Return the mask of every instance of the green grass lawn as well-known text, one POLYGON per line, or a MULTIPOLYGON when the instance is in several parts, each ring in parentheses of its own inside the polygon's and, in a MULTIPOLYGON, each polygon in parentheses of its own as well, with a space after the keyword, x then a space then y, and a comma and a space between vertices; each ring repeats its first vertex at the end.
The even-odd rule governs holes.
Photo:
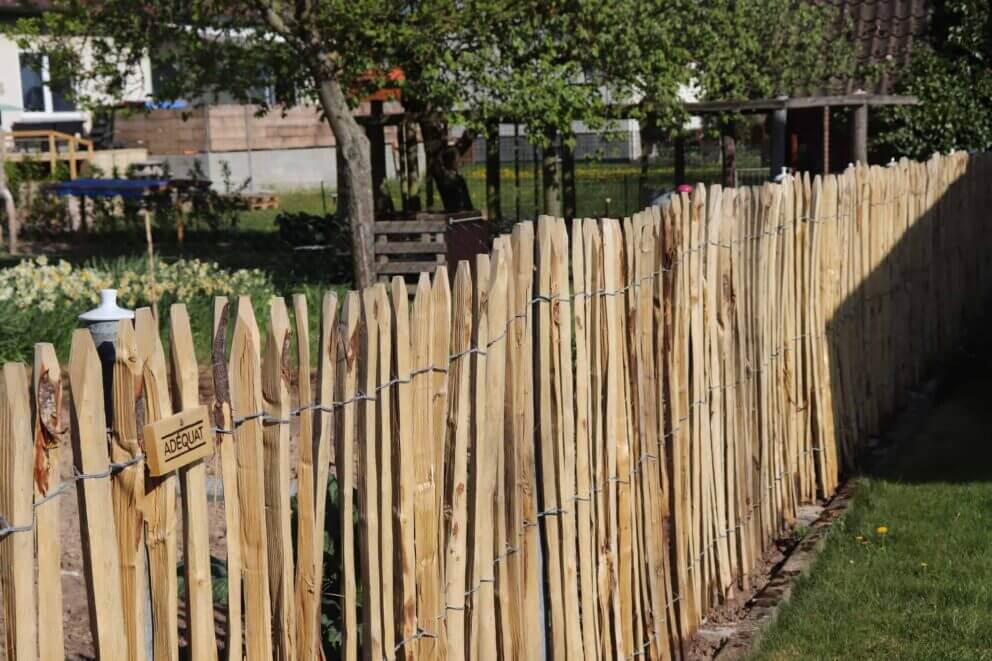
POLYGON ((978 367, 984 374, 958 380, 964 369, 953 372, 957 387, 946 395, 906 444, 890 450, 888 460, 860 479, 850 512, 832 527, 824 549, 810 573, 799 581, 796 591, 751 658, 755 660, 820 659, 937 660, 992 659, 992 408, 992 376, 986 359, 978 367), (883 525, 889 530, 884 536, 877 531, 883 525))

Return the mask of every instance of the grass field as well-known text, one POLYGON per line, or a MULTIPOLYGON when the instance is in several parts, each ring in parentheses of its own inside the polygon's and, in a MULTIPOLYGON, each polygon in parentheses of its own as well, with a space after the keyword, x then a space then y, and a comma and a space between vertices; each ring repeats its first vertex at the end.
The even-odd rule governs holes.
POLYGON ((992 394, 992 372, 987 356, 954 373, 957 386, 942 399, 923 426, 913 432, 910 442, 889 452, 891 459, 860 479, 851 511, 833 526, 824 549, 809 575, 801 579, 792 599, 752 656, 753 661, 780 661, 798 659, 957 660, 992 659, 992 416, 988 405, 992 394))

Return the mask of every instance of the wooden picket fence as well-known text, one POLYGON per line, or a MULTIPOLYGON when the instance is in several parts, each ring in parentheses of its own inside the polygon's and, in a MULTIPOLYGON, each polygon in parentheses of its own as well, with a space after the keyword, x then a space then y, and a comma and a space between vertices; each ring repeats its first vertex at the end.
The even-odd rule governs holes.
POLYGON ((150 309, 120 324, 112 376, 111 419, 106 421, 100 362, 88 331, 75 332, 68 367, 71 420, 62 419, 62 370, 50 345, 38 344, 32 379, 23 365, 5 364, 0 383, 0 575, 8 659, 63 659, 58 497, 74 486, 78 495, 93 641, 101 659, 145 659, 146 582, 150 581, 153 657, 179 657, 177 569, 181 547, 185 573, 185 639, 192 659, 318 659, 321 593, 339 599, 340 657, 375 659, 576 659, 679 658, 708 610, 749 591, 762 558, 795 517, 798 505, 833 495, 843 470, 950 348, 989 285, 992 159, 958 153, 889 167, 853 167, 841 174, 740 189, 703 188, 624 220, 529 221, 496 239, 492 254, 420 277, 411 303, 402 279, 323 299, 318 353, 311 360, 305 297, 293 296, 294 338, 283 298, 271 300, 268 327, 260 333, 249 299, 216 302, 212 364, 217 461, 225 495, 227 594, 223 628, 215 629, 208 546, 206 468, 202 460, 159 478, 146 476, 140 432, 144 424, 201 404, 189 322, 182 305, 170 310, 168 354, 150 309), (337 474, 340 568, 322 567, 329 475, 337 474), (57 471, 63 436, 71 437, 76 474, 57 471), (295 471, 298 515, 293 537, 290 494, 295 471), (294 357, 299 383, 296 403, 290 389, 294 357), (290 443, 298 443, 299 462, 291 466, 290 443))

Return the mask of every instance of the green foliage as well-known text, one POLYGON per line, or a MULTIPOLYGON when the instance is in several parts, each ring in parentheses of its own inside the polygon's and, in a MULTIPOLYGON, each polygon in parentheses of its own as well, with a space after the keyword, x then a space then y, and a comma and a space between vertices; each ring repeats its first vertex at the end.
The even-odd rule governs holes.
POLYGON ((705 3, 704 15, 691 29, 706 48, 706 54, 696 60, 699 86, 706 98, 734 100, 769 98, 821 85, 831 77, 844 78, 855 71, 854 53, 847 38, 847 26, 836 9, 828 3, 800 2, 793 0, 711 0, 705 3))
MULTIPOLYGON (((4 319, 4 332, 0 334, 0 361, 20 360, 30 362, 34 343, 42 341, 53 343, 59 356, 67 360, 72 331, 79 326, 78 315, 95 305, 100 288, 113 287, 118 289, 122 306, 133 308, 150 304, 146 261, 142 256, 109 260, 94 260, 81 267, 74 267, 67 263, 49 264, 42 258, 36 261, 26 260, 12 268, 0 270, 0 318, 4 319)), ((268 312, 268 300, 275 292, 267 276, 258 271, 225 271, 213 265, 193 260, 158 264, 156 288, 160 313, 166 313, 172 303, 185 303, 190 317, 197 353, 201 360, 208 357, 214 295, 247 295, 252 298, 260 328, 264 328, 268 312)), ((163 338, 167 338, 167 324, 162 324, 163 338)), ((315 309, 312 295, 310 302, 311 310, 315 309)))
POLYGON ((531 139, 542 147, 556 134, 571 142, 573 121, 581 121, 595 129, 606 127, 613 103, 630 106, 626 116, 650 116, 656 124, 674 130, 685 118, 677 96, 679 87, 695 81, 707 97, 739 98, 770 95, 841 71, 840 49, 825 45, 834 11, 824 5, 786 0, 545 0, 539 3, 494 0, 466 3, 456 0, 331 0, 287 4, 278 0, 195 0, 185 3, 114 0, 94 4, 85 0, 54 0, 58 10, 20 21, 8 30, 28 42, 44 38, 53 61, 95 93, 90 103, 121 96, 136 83, 127 76, 150 50, 156 71, 175 74, 155 77, 155 100, 188 99, 208 100, 222 91, 263 108, 318 100, 322 83, 338 82, 354 105, 368 93, 385 88, 400 88, 404 106, 420 114, 482 130, 487 117, 498 116, 528 125, 531 139), (91 54, 84 67, 73 56, 83 43, 91 54))
POLYGON ((899 92, 919 97, 921 105, 889 108, 882 112, 883 126, 876 145, 893 153, 914 158, 925 158, 935 151, 945 152, 957 149, 992 150, 992 10, 987 0, 945 0, 936 4, 927 41, 915 43, 910 65, 907 71, 900 73, 899 92))
POLYGON ((327 278, 336 282, 343 282, 349 280, 352 254, 350 226, 335 214, 318 215, 305 212, 283 212, 276 215, 275 222, 281 239, 297 250, 297 258, 304 261, 315 259, 321 264, 327 278))

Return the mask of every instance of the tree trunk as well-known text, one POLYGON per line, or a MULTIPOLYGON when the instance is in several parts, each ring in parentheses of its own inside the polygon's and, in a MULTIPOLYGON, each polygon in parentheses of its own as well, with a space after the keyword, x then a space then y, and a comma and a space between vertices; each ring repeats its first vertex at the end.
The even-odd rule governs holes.
POLYGON ((722 148, 723 152, 722 165, 722 180, 724 188, 730 188, 736 186, 736 158, 735 125, 731 122, 726 122, 722 128, 722 148))
POLYGON ((404 208, 410 212, 417 212, 421 211, 418 143, 418 136, 416 123, 408 118, 404 118, 401 127, 403 134, 403 140, 405 163, 406 191, 406 198, 404 202, 404 208))
MULTIPOLYGON (((451 180, 450 174, 457 174, 457 165, 455 171, 448 171, 443 163, 442 154, 448 147, 448 128, 441 116, 433 112, 422 113, 420 127, 424 145, 427 177, 432 181, 436 189, 443 191, 449 184, 451 180)), ((466 130, 451 147, 456 150, 459 157, 464 155, 473 146, 476 135, 474 131, 466 130)), ((442 191, 442 198, 446 195, 442 191)))
POLYGON ((321 82, 319 89, 320 101, 337 143, 336 148, 341 155, 344 167, 343 178, 348 190, 347 201, 347 216, 351 226, 354 280, 353 286, 360 289, 370 286, 375 282, 374 254, 373 250, 374 200, 371 178, 370 146, 365 133, 352 114, 341 86, 336 80, 326 80, 321 82))
POLYGON ((556 133, 549 133, 549 146, 543 150, 542 171, 542 179, 544 191, 544 213, 557 218, 562 216, 560 159, 556 133))
MULTIPOLYGON (((4 202, 4 207, 8 222, 8 250, 11 255, 16 255, 18 252, 18 221, 16 209, 13 197, 7 185, 5 166, 6 150, 5 138, 0 135, 0 195, 4 202)), ((2 236, 0 236, 0 245, 2 245, 2 236)))

